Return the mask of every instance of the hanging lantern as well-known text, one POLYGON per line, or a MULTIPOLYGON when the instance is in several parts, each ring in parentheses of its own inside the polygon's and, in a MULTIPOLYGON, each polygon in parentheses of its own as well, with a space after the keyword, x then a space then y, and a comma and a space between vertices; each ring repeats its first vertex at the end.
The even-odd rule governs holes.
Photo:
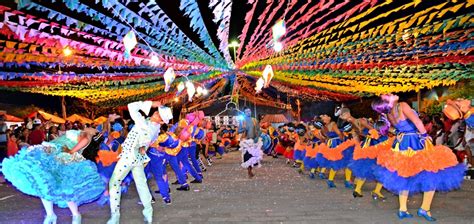
POLYGON ((199 85, 196 89, 197 94, 198 96, 203 95, 204 95, 204 89, 200 86, 199 85))
POLYGON ((159 64, 159 60, 158 56, 154 55, 153 55, 150 60, 150 64, 154 66, 157 66, 159 64))
POLYGON ((264 85, 265 81, 261 78, 259 78, 256 83, 256 88, 255 86, 256 93, 260 93, 264 85))
POLYGON ((173 68, 169 67, 164 74, 165 86, 165 92, 168 92, 170 88, 171 84, 172 84, 176 77, 176 75, 173 68))
POLYGON ((178 95, 184 90, 185 86, 186 85, 182 82, 181 81, 178 85, 177 89, 178 89, 177 95, 178 95))
POLYGON ((262 74, 262 77, 264 81, 264 88, 268 88, 271 80, 272 80, 272 79, 274 75, 273 69, 272 69, 271 65, 266 65, 266 66, 262 74))
POLYGON ((277 42, 279 38, 283 36, 286 32, 286 26, 284 20, 280 19, 281 20, 278 20, 272 28, 273 40, 275 42, 277 42))
POLYGON ((137 45, 137 41, 135 33, 134 34, 133 30, 131 30, 124 36, 123 41, 123 42, 125 49, 124 56, 125 58, 129 58, 131 55, 131 50, 137 45))
POLYGON ((196 91, 194 85, 191 81, 187 81, 186 83, 186 87, 188 96, 188 99, 191 103, 192 101, 192 99, 196 91))
POLYGON ((280 52, 283 48, 283 44, 280 42, 275 42, 273 47, 276 52, 280 52))

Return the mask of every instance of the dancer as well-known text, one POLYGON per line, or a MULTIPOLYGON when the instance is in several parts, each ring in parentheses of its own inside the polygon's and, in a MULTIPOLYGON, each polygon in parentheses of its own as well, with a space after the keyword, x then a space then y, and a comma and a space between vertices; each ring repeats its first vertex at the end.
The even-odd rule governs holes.
POLYGON ((272 144, 270 154, 274 158, 278 158, 277 152, 276 151, 276 147, 278 144, 278 139, 279 135, 277 130, 276 130, 271 124, 268 129, 268 132, 272 141, 272 144))
POLYGON ((317 121, 318 122, 311 122, 308 126, 309 130, 308 137, 311 140, 307 142, 306 149, 305 158, 303 159, 303 163, 306 169, 310 171, 309 177, 312 179, 316 178, 315 177, 315 173, 318 167, 318 164, 316 160, 316 157, 318 153, 318 149, 319 145, 324 137, 321 133, 320 129, 321 129, 323 125, 321 122, 317 121))
MULTIPOLYGON (((189 191, 190 188, 187 182, 186 177, 183 171, 180 167, 178 155, 182 154, 183 155, 187 155, 181 152, 182 150, 181 141, 177 135, 182 132, 182 128, 178 128, 179 124, 185 122, 182 120, 170 127, 166 133, 167 138, 161 137, 161 138, 165 139, 167 143, 164 146, 165 155, 165 159, 169 164, 173 170, 177 179, 176 182, 172 183, 174 185, 178 184, 181 186, 175 190, 182 191, 189 191), (174 144, 177 142, 179 144, 174 144)), ((154 145, 155 144, 160 142, 155 141, 154 145)), ((189 160, 185 160, 188 161, 189 166, 189 160)), ((186 123, 183 124, 186 125, 186 123)), ((165 129, 162 130, 165 131, 165 129)))
POLYGON ((67 131, 64 135, 50 142, 44 142, 40 145, 34 145, 22 150, 15 156, 8 158, 3 161, 3 173, 6 179, 10 181, 17 189, 26 194, 41 198, 46 214, 44 221, 45 224, 56 223, 57 217, 54 212, 53 208, 53 204, 57 204, 61 208, 69 207, 73 216, 72 223, 77 224, 81 223, 81 216, 77 206, 94 201, 101 196, 105 189, 104 183, 101 179, 97 171, 96 165, 91 161, 85 159, 82 155, 83 152, 97 151, 99 143, 102 139, 95 129, 86 128, 84 131, 74 130, 67 131))
POLYGON ((252 178, 254 175, 252 171, 253 167, 259 166, 261 161, 263 157, 263 152, 261 151, 262 143, 261 139, 258 139, 257 143, 255 143, 257 136, 256 124, 257 124, 256 120, 251 116, 251 112, 250 108, 246 107, 244 109, 244 119, 241 123, 239 128, 241 135, 241 140, 239 145, 242 153, 242 158, 243 162, 241 165, 242 167, 247 169, 249 178, 252 178))
MULTIPOLYGON (((149 155, 151 160, 146 169, 150 169, 153 174, 161 195, 164 203, 168 205, 171 204, 171 198, 169 192, 169 187, 168 176, 166 172, 166 165, 169 161, 167 159, 167 155, 174 157, 172 168, 179 172, 181 172, 177 163, 176 156, 181 149, 180 143, 177 137, 172 133, 168 133, 168 124, 162 124, 160 128, 160 134, 151 146, 151 147, 147 154, 149 155)), ((184 174, 180 173, 178 178, 181 182, 187 186, 185 179, 184 174)))
POLYGON ((303 160, 305 157, 307 142, 306 134, 307 130, 304 124, 298 124, 296 127, 293 138, 295 142, 294 149, 294 153, 293 158, 295 162, 299 167, 298 171, 301 175, 304 171, 304 165, 303 160))
POLYGON ((338 128, 336 123, 333 121, 331 121, 331 117, 326 114, 322 114, 320 117, 324 124, 324 131, 327 138, 326 144, 321 144, 319 147, 319 152, 317 156, 317 161, 320 166, 326 168, 330 168, 329 176, 327 182, 329 188, 335 188, 334 180, 337 170, 345 169, 345 181, 344 183, 346 188, 354 188, 351 182, 351 178, 352 172, 346 167, 351 159, 355 144, 354 140, 347 140, 343 142, 344 137, 338 128))
POLYGON ((372 108, 377 112, 381 114, 382 118, 386 120, 386 125, 381 130, 382 134, 386 134, 391 124, 398 133, 391 150, 379 154, 377 161, 378 167, 375 172, 377 178, 386 188, 394 193, 399 194, 399 210, 397 214, 400 219, 409 218, 414 217, 408 212, 407 203, 409 194, 423 192, 423 202, 417 213, 419 217, 423 217, 428 221, 435 221, 430 212, 432 201, 436 191, 444 192, 460 188, 463 179, 465 168, 463 164, 458 164, 456 157, 450 149, 444 146, 433 146, 429 137, 419 117, 406 102, 399 102, 399 96, 391 94, 386 94, 372 102, 372 108))
POLYGON ((196 137, 199 137, 201 140, 205 135, 204 131, 198 126, 202 125, 201 122, 204 117, 204 113, 201 111, 197 111, 193 113, 191 113, 186 115, 186 119, 190 122, 192 126, 192 130, 190 139, 188 145, 189 143, 188 149, 187 147, 189 159, 190 157, 192 167, 201 178, 202 179, 203 177, 202 172, 199 161, 197 159, 197 142, 196 137))
MULTIPOLYGON (((195 179, 190 183, 202 183, 202 175, 197 172, 191 164, 189 158, 190 154, 189 151, 192 145, 194 133, 195 130, 194 125, 196 125, 198 121, 196 117, 188 117, 188 119, 183 119, 178 122, 178 127, 176 130, 177 133, 179 133, 179 138, 181 142, 181 149, 177 155, 178 162, 182 163, 182 172, 184 173, 189 172, 195 179)), ((195 150, 194 153, 195 156, 195 150)))
POLYGON ((111 217, 107 223, 110 224, 118 224, 120 217, 120 201, 121 195, 120 186, 123 180, 130 171, 132 172, 140 199, 144 207, 143 212, 145 222, 152 223, 153 209, 150 202, 152 198, 146 181, 146 177, 144 171, 144 164, 150 161, 149 157, 145 154, 152 140, 158 135, 161 123, 168 123, 172 116, 170 108, 162 107, 160 102, 156 101, 139 101, 128 104, 129 113, 135 124, 131 130, 122 146, 122 152, 111 177, 109 185, 110 199, 111 217), (158 111, 153 112, 148 120, 139 113, 140 109, 146 114, 150 113, 151 108, 158 108, 158 111))
MULTIPOLYGON (((120 133, 116 131, 111 132, 111 127, 110 123, 119 117, 119 115, 111 114, 106 122, 101 126, 105 139, 100 145, 99 150, 97 153, 96 162, 98 171, 107 187, 114 170, 116 164, 118 160, 118 156, 121 152, 121 143, 117 140, 120 136, 120 133)), ((110 201, 109 192, 107 188, 103 195, 97 202, 100 205, 104 205, 110 201)))
MULTIPOLYGON (((380 147, 390 148, 391 144, 390 144, 386 135, 379 136, 377 130, 369 123, 367 119, 361 118, 353 118, 348 108, 342 108, 340 114, 340 118, 352 124, 351 136, 360 144, 356 144, 354 151, 353 158, 347 167, 351 169, 356 179, 356 186, 353 193, 353 197, 363 197, 362 192, 362 187, 365 181, 375 181, 374 169, 377 165, 376 160, 377 155, 380 150, 380 147)), ((379 199, 384 200, 385 198, 381 192, 383 185, 377 181, 375 189, 370 193, 374 199, 379 199)))
POLYGON ((263 144, 261 140, 262 139, 259 139, 256 144, 253 139, 249 139, 245 138, 240 141, 240 149, 242 153, 242 162, 241 166, 246 169, 248 170, 248 176, 249 178, 253 178, 255 176, 253 172, 253 167, 260 167, 261 165, 261 161, 263 158, 263 152, 261 149, 263 144))
POLYGON ((272 140, 269 134, 269 128, 270 124, 267 122, 262 122, 260 125, 260 130, 261 134, 260 137, 262 140, 263 146, 262 144, 262 149, 265 154, 269 156, 271 155, 272 145, 272 140))
POLYGON ((288 139, 287 145, 286 143, 285 151, 283 155, 287 159, 286 163, 289 164, 293 161, 292 167, 296 168, 297 166, 296 162, 294 160, 294 151, 295 141, 297 137, 297 134, 293 131, 295 131, 295 125, 292 123, 288 123, 285 127, 285 132, 287 136, 286 136, 288 139))

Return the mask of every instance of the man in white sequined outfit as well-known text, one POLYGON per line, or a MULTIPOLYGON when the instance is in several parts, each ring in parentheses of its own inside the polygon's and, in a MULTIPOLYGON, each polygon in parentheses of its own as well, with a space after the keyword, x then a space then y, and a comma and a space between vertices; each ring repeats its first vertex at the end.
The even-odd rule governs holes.
POLYGON ((156 101, 139 101, 128 104, 128 108, 131 118, 134 120, 135 124, 122 145, 122 152, 113 173, 109 183, 111 217, 107 224, 118 224, 120 217, 120 205, 121 191, 120 187, 123 180, 130 171, 132 172, 138 193, 141 201, 144 207, 143 212, 145 223, 152 223, 153 209, 151 203, 151 195, 148 187, 144 170, 145 164, 150 161, 149 157, 146 155, 146 151, 151 143, 157 136, 159 132, 161 123, 168 123, 172 116, 171 109, 161 106, 160 102, 156 101), (147 119, 139 112, 140 110, 146 114, 150 113, 151 108, 158 108, 158 111, 155 112, 147 119))

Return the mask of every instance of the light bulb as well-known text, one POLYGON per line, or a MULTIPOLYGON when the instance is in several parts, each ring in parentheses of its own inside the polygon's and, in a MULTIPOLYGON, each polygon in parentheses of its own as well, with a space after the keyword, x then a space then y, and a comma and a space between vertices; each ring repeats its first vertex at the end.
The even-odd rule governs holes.
POLYGON ((63 49, 63 52, 64 56, 69 56, 73 54, 73 51, 70 49, 66 47, 66 48, 63 49))
POLYGON ((280 52, 283 48, 283 44, 280 42, 275 42, 274 45, 274 49, 276 52, 280 52))

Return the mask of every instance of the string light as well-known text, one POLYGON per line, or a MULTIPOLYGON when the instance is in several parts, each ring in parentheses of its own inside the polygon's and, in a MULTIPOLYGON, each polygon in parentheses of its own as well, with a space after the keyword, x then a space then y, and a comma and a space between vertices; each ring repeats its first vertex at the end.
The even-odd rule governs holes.
POLYGON ((69 48, 67 47, 63 49, 63 53, 65 57, 66 55, 66 57, 72 55, 73 53, 73 51, 69 48))

